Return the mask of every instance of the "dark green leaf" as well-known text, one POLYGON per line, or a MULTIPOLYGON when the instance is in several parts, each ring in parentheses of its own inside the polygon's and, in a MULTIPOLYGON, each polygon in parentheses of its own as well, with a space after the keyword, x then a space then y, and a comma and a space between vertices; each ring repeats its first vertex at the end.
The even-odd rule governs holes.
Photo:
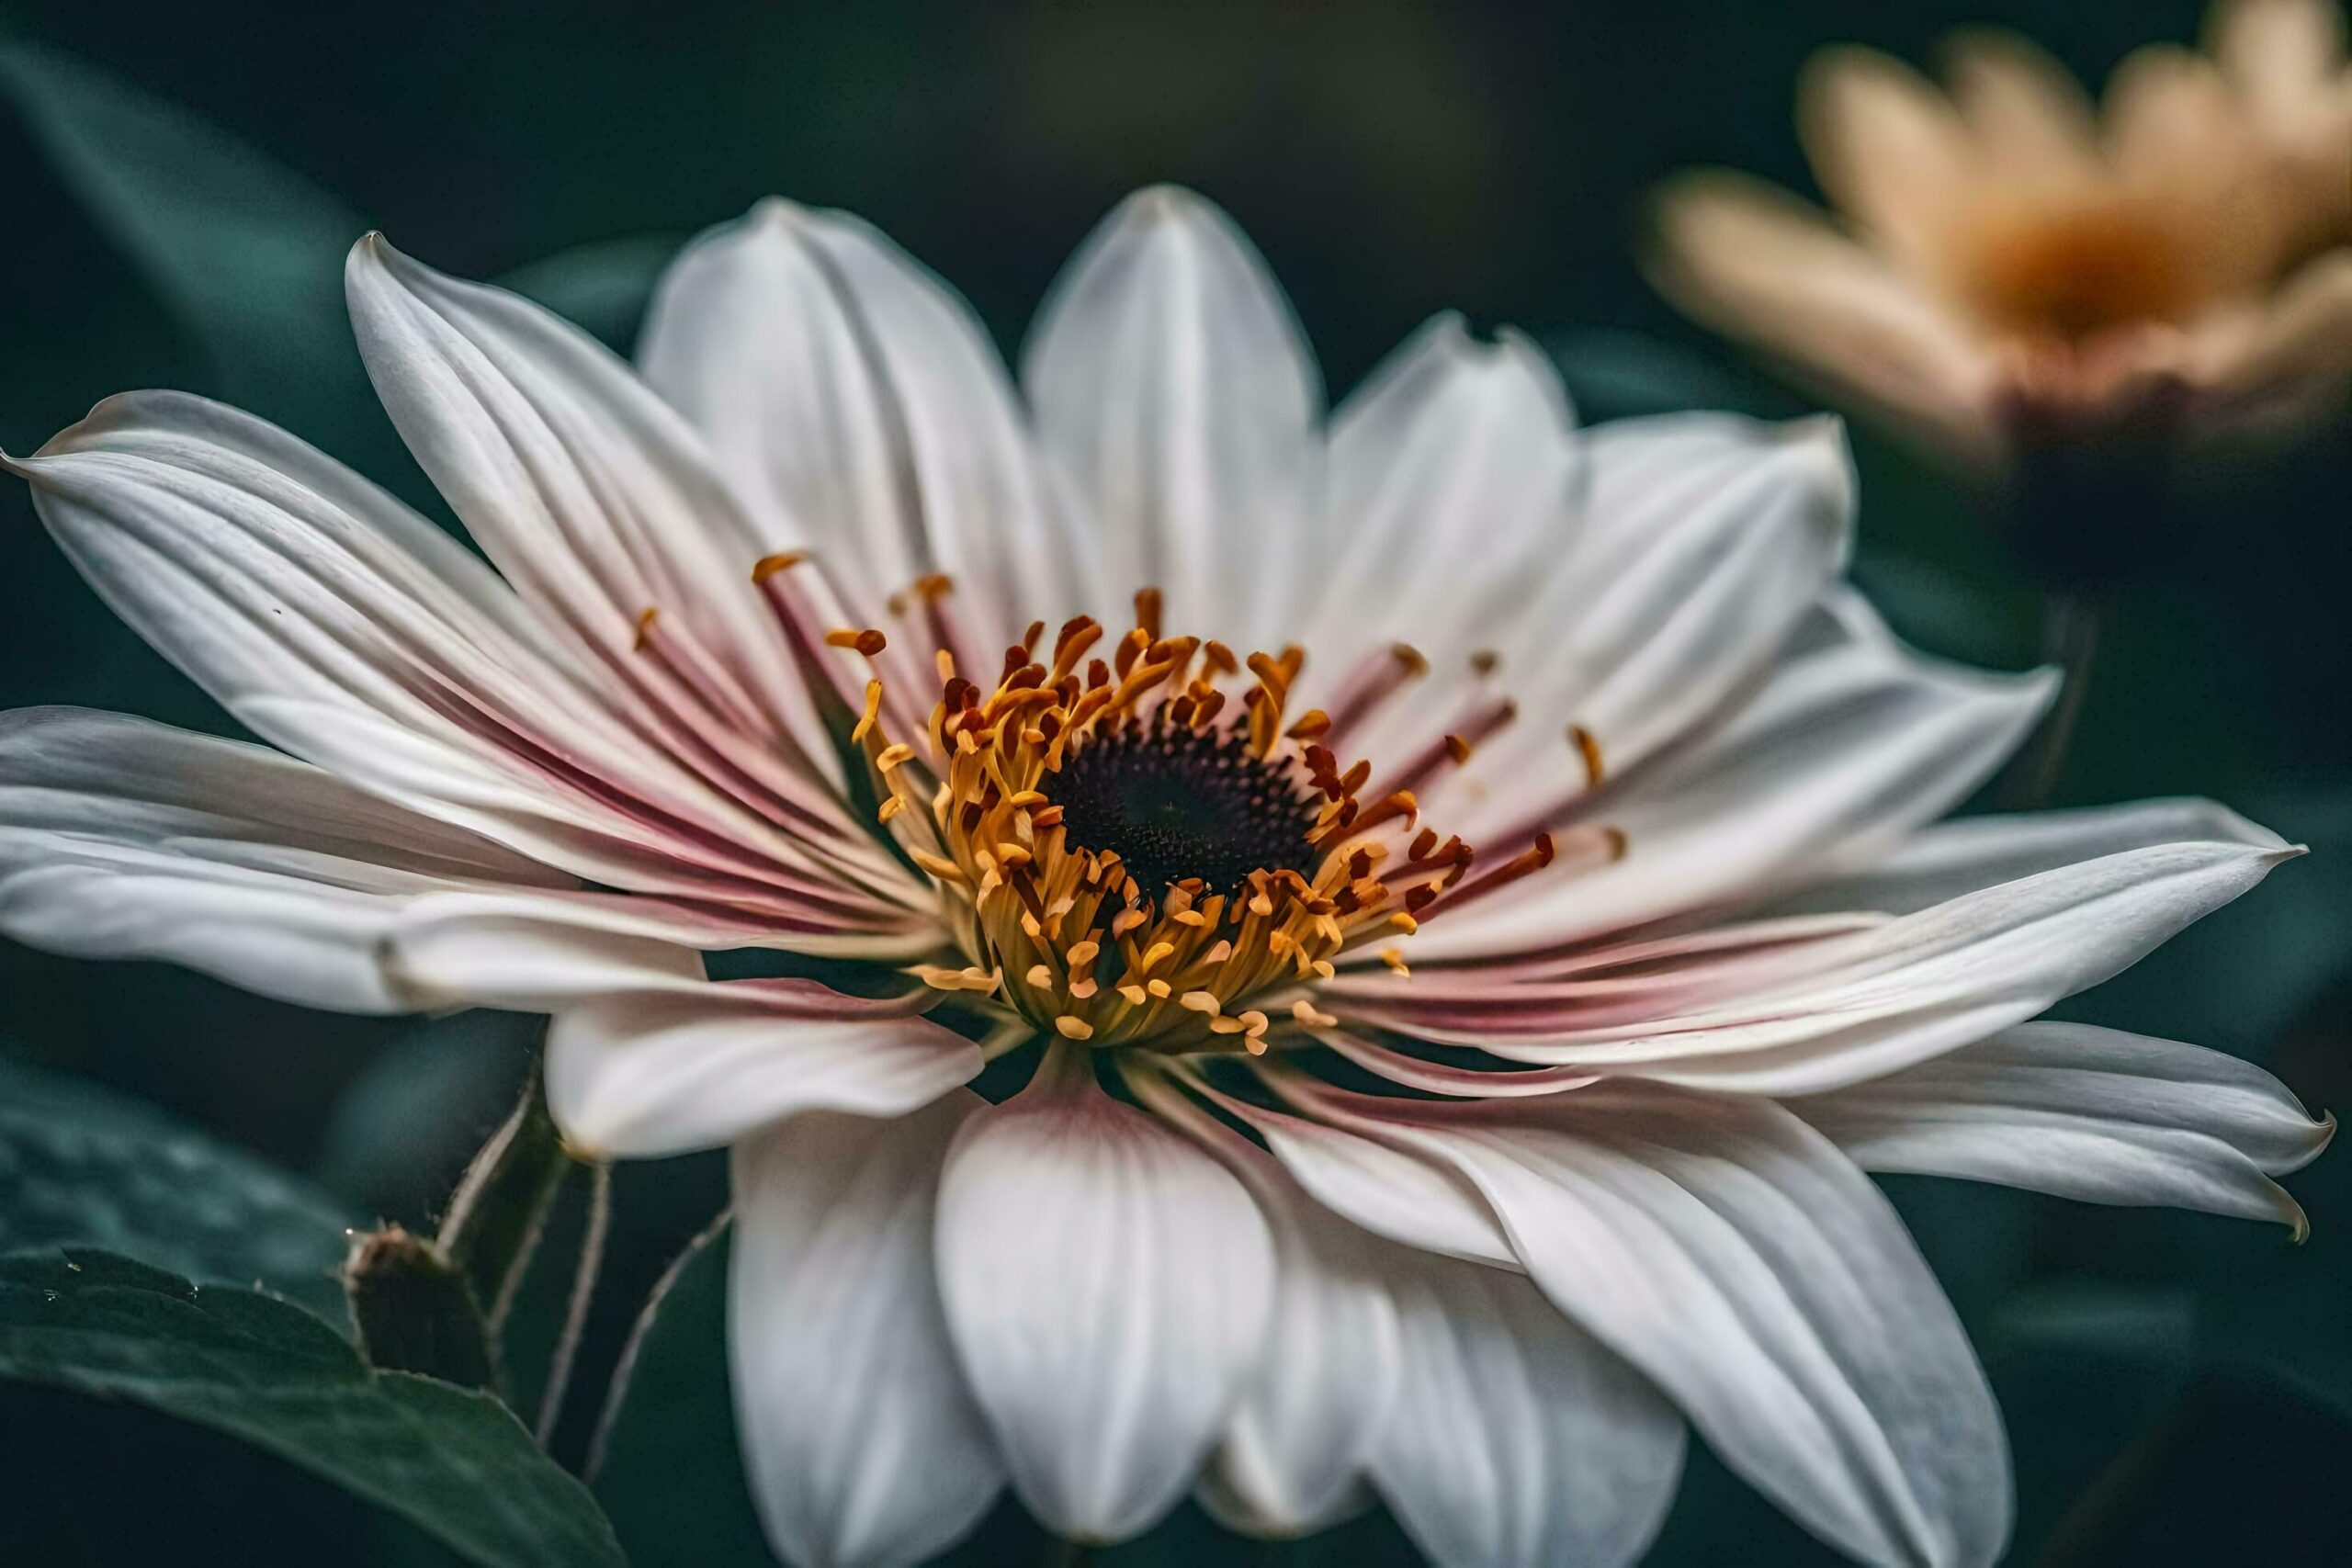
POLYGON ((0 1258, 0 1378, 132 1403, 236 1437, 405 1517, 484 1568, 590 1568, 625 1563, 610 1528, 582 1486, 544 1457, 511 1413, 492 1397, 409 1374, 371 1371, 334 1330, 300 1309, 261 1292, 196 1287, 177 1276, 107 1253, 78 1252, 0 1258))
POLYGON ((0 1060, 0 1252, 74 1244, 131 1254, 198 1280, 264 1284, 341 1323, 342 1290, 335 1280, 352 1219, 327 1198, 254 1157, 223 1146, 155 1110, 87 1084, 0 1060))
POLYGON ((371 403, 346 323, 342 289, 343 257, 367 225, 335 197, 220 128, 61 51, 28 42, 0 47, 0 88, 63 182, 214 361, 228 396, 332 446, 371 403))

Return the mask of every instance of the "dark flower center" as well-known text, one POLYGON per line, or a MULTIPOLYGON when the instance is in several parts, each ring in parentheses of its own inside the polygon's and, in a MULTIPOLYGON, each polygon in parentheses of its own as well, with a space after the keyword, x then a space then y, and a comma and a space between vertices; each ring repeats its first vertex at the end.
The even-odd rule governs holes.
POLYGON ((1118 856, 1146 898, 1156 898, 1168 885, 1189 880, 1214 893, 1232 892, 1253 873, 1288 870, 1311 876, 1321 853, 1308 839, 1317 818, 1315 799, 1287 764, 1257 757, 1245 732, 1237 728, 1202 729, 1129 720, 1075 749, 1047 785, 1073 846, 1118 856))

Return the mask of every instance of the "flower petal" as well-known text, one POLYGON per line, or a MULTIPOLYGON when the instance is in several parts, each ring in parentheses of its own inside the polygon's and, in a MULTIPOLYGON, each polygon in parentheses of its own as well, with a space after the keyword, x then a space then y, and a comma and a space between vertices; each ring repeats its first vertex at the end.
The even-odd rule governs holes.
POLYGON ((1257 1132, 1293 1180, 1317 1201, 1366 1231, 1416 1250, 1510 1269, 1518 1264, 1494 1215, 1474 1187, 1458 1177, 1353 1133, 1234 1099, 1194 1078, 1199 1092, 1257 1132))
POLYGON ((392 1013, 425 1006, 382 963, 381 944, 401 913, 416 897, 456 886, 510 886, 522 898, 559 898, 570 880, 466 832, 374 798, 303 762, 247 744, 204 736, 124 716, 51 707, 0 714, 0 931, 37 947, 83 957, 141 957, 180 963, 274 998, 342 1010, 392 1013))
POLYGON ((978 1046, 916 1013, 930 993, 878 999, 846 996, 808 979, 765 979, 715 983, 683 977, 597 996, 560 1010, 548 1029, 546 1090, 550 1111, 569 1143, 604 1157, 656 1157, 719 1146, 800 1112, 822 1110, 868 1116, 904 1115, 971 1078, 984 1064, 978 1046))
POLYGON ((2309 112, 2333 90, 2340 92, 2346 51, 2346 22, 2341 8, 2330 0, 2222 0, 2208 12, 2209 49, 2234 90, 2258 113, 2309 112))
POLYGON ((1107 581, 1117 591, 1157 585, 1165 592, 1168 624, 1193 635, 1220 637, 1240 649, 1272 646, 1284 634, 1274 615, 1317 547, 1320 382, 1296 322, 1261 260, 1227 216, 1196 195, 1164 186, 1132 195, 1091 235, 1066 269, 1041 313, 1023 357, 1023 377, 1045 448, 1102 529, 1107 581))
POLYGON ((1917 286, 1787 194, 1740 175, 1711 171, 1679 176, 1661 188, 1644 267, 1655 287, 1686 313, 1768 351, 1810 384, 1862 400, 1969 462, 1987 462, 1998 456, 2002 440, 1990 417, 1996 362, 1962 322, 1917 286))
POLYGON ((1672 1396, 1718 1455, 1822 1539, 1870 1562, 1988 1564, 2008 1533, 2012 1495, 2005 1439, 1989 1389, 1951 1308, 1883 1195, 1825 1138, 1770 1102, 1693 1095, 1654 1086, 1603 1084, 1535 1104, 1421 1107, 1316 1089, 1309 1104, 1468 1176, 1494 1205, 1532 1280, 1561 1310, 1672 1396))
POLYGON ((715 771, 746 773, 819 832, 877 853, 840 797, 841 763, 752 571, 766 552, 759 531, 712 468, 709 454, 684 421, 593 338, 518 296, 442 276, 393 251, 379 235, 362 240, 346 265, 346 293, 364 362, 401 437, 485 552, 584 665, 684 754, 704 748, 715 771), (671 662, 646 656, 650 610, 663 639, 682 639, 671 662))
POLYGON ((1624 835, 1623 858, 1584 875, 1529 878, 1470 913, 1432 920, 1412 945, 1416 959, 1456 959, 1566 942, 1759 893, 1803 873, 1825 855, 1887 842, 1964 799, 2017 746, 2055 691, 2055 672, 2003 677, 1922 658, 1896 642, 1857 594, 1840 593, 1816 615, 1814 633, 1734 712, 1556 815, 1549 826, 1604 825, 1624 835))
POLYGON ((1346 981, 1324 988, 1322 1005, 1429 1039, 1479 1046, 1500 1056, 1546 1065, 1569 1065, 1737 1093, 1806 1095, 1885 1075, 1997 1032, 2127 967, 2187 924, 2239 896, 2296 851, 2256 829, 2245 838, 2148 845, 1985 888, 1871 927, 1792 947, 1785 957, 1736 967, 1735 985, 1683 1012, 1653 1006, 1630 1018, 1590 1011, 1611 987, 1577 978, 1551 983, 1498 976, 1420 975, 1407 982, 1346 981))
POLYGON ((2277 837, 2215 802, 2182 796, 2109 807, 1969 817, 1926 826, 1889 852, 1852 856, 1853 871, 1826 877, 1747 913, 1756 915, 1797 915, 1830 911, 1869 911, 1906 915, 1984 889, 2109 855, 2170 843, 2210 842, 2279 847, 2277 837))
POLYGON ((1939 258, 1949 203, 1973 183, 1978 173, 1964 127, 1943 94, 1906 64, 1878 51, 1855 46, 1823 50, 1809 61, 1799 86, 1798 125, 1817 180, 1831 200, 1872 243, 1909 267, 1931 268, 1939 258))
POLYGON ((1955 105, 1986 167, 1995 176, 2052 182, 2097 176, 2097 115, 2087 94, 2065 67, 2028 39, 2007 32, 1975 31, 1961 35, 1947 46, 1948 72, 1955 105))
POLYGON ((1374 1453, 1374 1482, 1422 1551, 1448 1568, 1540 1568, 1565 1563, 1607 1568, 1638 1560, 1664 1520, 1680 1474, 1686 1431, 1678 1413, 1647 1380, 1578 1328, 1522 1277, 1478 1266, 1424 1258, 1394 1265, 1392 1274, 1403 1334, 1404 1388, 1374 1453))
POLYGON ((2192 336, 2187 375, 2248 414, 2278 413, 2297 401, 2333 396, 2343 379, 2352 373, 2352 249, 2337 249, 2313 259, 2286 277, 2260 313, 2242 330, 2192 336))
POLYGON ((2299 1168, 2318 1155, 2334 1134, 2333 1117, 2314 1122, 2291 1093, 2270 1075, 2237 1058, 2193 1045, 2079 1024, 2042 1022, 2018 1026, 1994 1038, 1883 1078, 1791 1102, 1789 1107, 1832 1138, 1866 1169, 1949 1176, 1997 1182, 2092 1202, 2176 1206, 2239 1217, 2281 1221, 2302 1235, 2308 1227, 2299 1205, 2269 1178, 2299 1168))
POLYGON ((1263 1357, 1202 1483, 1201 1500, 1228 1528, 1261 1536, 1289 1539, 1337 1524, 1363 1507, 1362 1477, 1369 1448, 1389 1415, 1400 1371, 1394 1307, 1383 1284, 1374 1239, 1315 1202, 1278 1170, 1252 1187, 1272 1233, 1276 1261, 1276 1290, 1263 1357))
MULTIPOLYGON (((2143 182, 2152 189, 2212 192, 2223 203, 2266 194, 2260 185, 2246 178, 2254 146, 2248 124, 2221 72, 2209 58, 2177 44, 2143 45, 2120 62, 2107 82, 2103 118, 2108 161, 2125 182, 2143 182)), ((2256 235, 2250 228, 2242 237, 2242 248, 2219 252, 2214 260, 2258 268, 2272 262, 2274 235, 2256 235)), ((2243 222, 2255 214, 2242 206, 2228 215, 2243 222)))
POLYGON ((1325 569, 1301 583, 1310 597, 1284 617, 1284 631, 1309 649, 1309 675, 1343 673, 1361 657, 1402 638, 1446 664, 1498 644, 1498 628, 1517 626, 1569 555, 1579 447, 1567 399, 1551 362, 1523 336, 1504 333, 1492 345, 1474 343, 1457 314, 1430 321, 1348 399, 1332 422, 1325 569))
POLYGON ((640 356, 646 378, 708 438, 717 465, 751 508, 769 548, 812 547, 864 614, 878 617, 887 600, 932 572, 952 574, 983 618, 974 640, 991 650, 1016 637, 1033 617, 1060 618, 1100 605, 1088 566, 1092 544, 1046 504, 1016 400, 996 352, 965 302, 863 221, 771 198, 741 220, 707 231, 684 251, 664 276, 649 313, 640 356))
POLYGON ((1532 609, 1498 623, 1517 628, 1500 638, 1505 684, 1518 704, 1518 719, 1461 774, 1463 801, 1433 794, 1426 803, 1435 818, 1486 851, 1490 838, 1587 793, 1591 782, 1569 727, 1593 738, 1611 774, 1622 774, 1690 733, 1766 672, 1846 564, 1851 543, 1855 482, 1841 427, 1830 419, 1776 424, 1730 416, 1701 414, 1617 422, 1594 429, 1584 440, 1585 489, 1578 525, 1532 609))
POLYGON ((679 763, 546 639, 527 609, 482 564, 394 499, 288 434, 239 412, 182 394, 145 392, 111 400, 17 468, 33 482, 36 506, 62 548, 123 617, 255 732, 382 796, 507 844, 529 857, 621 888, 707 892, 715 883, 748 899, 794 906, 812 895, 863 913, 889 901, 907 908, 910 882, 876 847, 820 858, 679 763))
POLYGON ((985 1102, 958 1091, 895 1122, 812 1111, 736 1145, 732 1158, 735 1219, 729 1330, 736 1408, 753 1497, 778 1555, 804 1568, 906 1568, 944 1551, 980 1519, 1006 1477, 954 1358, 932 1262, 937 1182, 947 1146, 958 1127, 985 1102))
POLYGON ((1209 1512, 1230 1529, 1261 1537, 1291 1538, 1334 1525, 1368 1504, 1363 1476, 1367 1454, 1387 1420, 1400 1375, 1397 1322, 1385 1281, 1400 1254, 1314 1201, 1266 1152, 1216 1120, 1148 1067, 1128 1066, 1125 1077, 1141 1104, 1182 1129, 1229 1168, 1255 1198, 1272 1238, 1275 1266, 1273 1305, 1257 1367, 1196 1494, 1209 1512))
POLYGON ((974 1114, 951 1148, 940 1194, 938 1266, 951 1336, 1024 1504, 1055 1532, 1081 1540, 1114 1540, 1147 1529, 1182 1495, 1238 1403, 1261 1346, 1272 1295, 1273 1258, 1265 1223, 1241 1183, 1189 1140, 1100 1090, 1085 1051, 1056 1044, 1034 1082, 1014 1099, 974 1114))

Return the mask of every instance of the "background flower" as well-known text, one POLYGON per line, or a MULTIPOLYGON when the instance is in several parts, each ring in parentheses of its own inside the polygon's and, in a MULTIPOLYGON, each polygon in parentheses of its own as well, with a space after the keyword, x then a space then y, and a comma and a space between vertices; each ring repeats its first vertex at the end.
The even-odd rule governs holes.
POLYGON ((2000 465, 2040 440, 2123 440, 2122 431, 2184 419, 2196 429, 2288 419, 2335 405, 2352 374, 2351 77, 2335 0, 2224 0, 2212 10, 2211 57, 2151 44, 2118 65, 2098 110, 2064 67, 2024 39, 1998 32, 1958 35, 1946 45, 1948 89, 1940 92, 1888 55, 1857 48, 1826 51, 1810 62, 1799 91, 1799 118, 1815 175, 1838 215, 1832 220, 1743 175, 1686 175, 1660 194, 1651 265, 1661 288, 1690 313, 1763 349, 1833 395, 1864 402, 1971 463, 2000 465))

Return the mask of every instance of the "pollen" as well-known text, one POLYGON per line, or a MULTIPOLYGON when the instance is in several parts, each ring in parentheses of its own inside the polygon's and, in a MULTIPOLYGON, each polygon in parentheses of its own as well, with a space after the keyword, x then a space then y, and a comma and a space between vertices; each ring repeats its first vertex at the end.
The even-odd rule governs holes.
MULTIPOLYGON (((1352 952, 1409 974, 1397 942, 1456 900, 1542 871, 1554 858, 1550 839, 1472 879, 1473 850, 1422 825, 1412 762, 1381 784, 1369 761, 1345 761, 1327 744, 1429 671, 1419 651, 1397 644, 1329 708, 1291 709, 1306 656, 1296 646, 1240 654, 1212 639, 1166 635, 1161 595, 1146 589, 1124 634, 1080 615, 1054 630, 1035 623, 1004 653, 991 687, 964 674, 982 663, 967 646, 913 664, 935 668, 939 685, 918 730, 919 695, 879 689, 910 666, 878 662, 852 739, 868 764, 889 832, 961 917, 966 966, 915 970, 928 985, 1012 1012, 1062 1041, 1175 1053, 1268 1050, 1274 1032, 1329 1024, 1306 994, 1352 952)), ((1435 756, 1457 768, 1511 713, 1489 704, 1446 730, 1435 756)), ((909 594, 907 623, 947 590, 909 594)), ((865 651, 846 629, 824 640, 865 651)))

